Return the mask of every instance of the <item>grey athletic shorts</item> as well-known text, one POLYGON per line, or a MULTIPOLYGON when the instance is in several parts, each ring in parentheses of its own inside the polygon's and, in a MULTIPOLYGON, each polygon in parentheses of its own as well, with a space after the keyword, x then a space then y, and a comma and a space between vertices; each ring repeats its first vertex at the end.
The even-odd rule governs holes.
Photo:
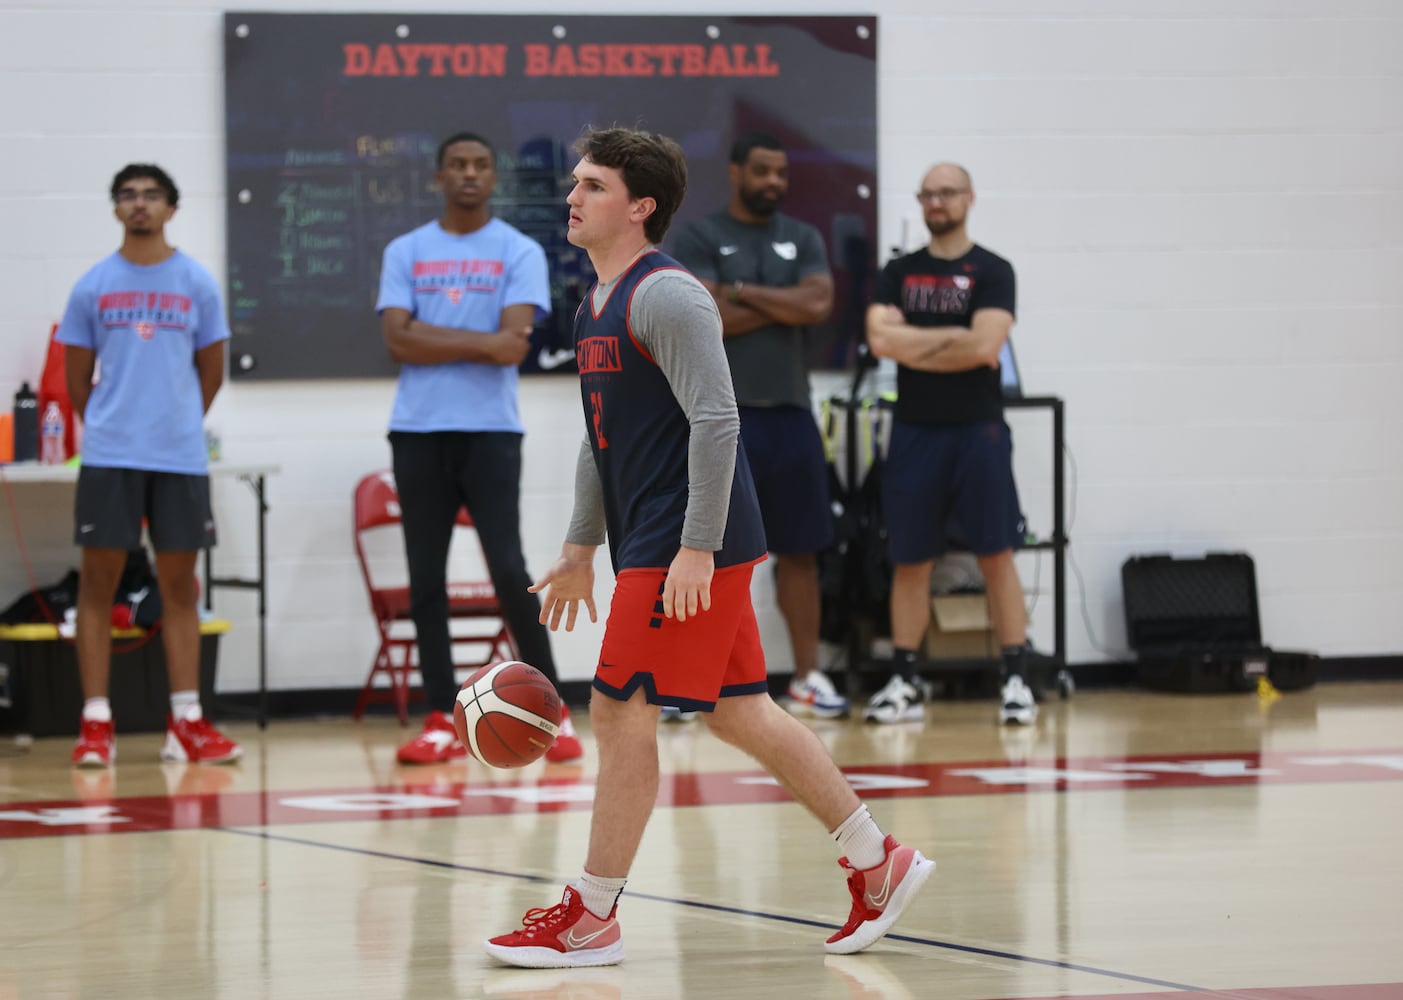
POLYGON ((80 469, 75 504, 75 544, 84 548, 103 548, 129 551, 141 547, 143 518, 155 551, 193 551, 212 547, 216 540, 207 476, 82 465, 80 469))

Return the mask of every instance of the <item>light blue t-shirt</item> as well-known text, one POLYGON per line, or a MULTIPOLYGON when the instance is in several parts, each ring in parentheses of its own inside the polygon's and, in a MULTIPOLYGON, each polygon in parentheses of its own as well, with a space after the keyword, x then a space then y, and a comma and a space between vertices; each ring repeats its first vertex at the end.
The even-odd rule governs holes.
POLYGON ((229 338, 230 333, 216 282, 208 270, 188 255, 178 251, 157 265, 135 265, 116 252, 99 262, 78 281, 70 296, 56 339, 62 343, 95 351, 98 376, 84 414, 82 457, 84 465, 203 475, 207 473, 207 450, 203 430, 203 400, 195 359, 196 351, 229 338))
MULTIPOLYGON (((396 307, 431 325, 488 332, 498 330, 502 310, 509 305, 534 304, 537 322, 551 311, 546 257, 541 245, 495 217, 479 230, 465 235, 449 234, 435 220, 393 240, 384 252, 377 312, 396 307)), ((460 361, 433 365, 402 364, 389 428, 393 431, 524 431, 517 404, 518 374, 517 367, 460 361)))

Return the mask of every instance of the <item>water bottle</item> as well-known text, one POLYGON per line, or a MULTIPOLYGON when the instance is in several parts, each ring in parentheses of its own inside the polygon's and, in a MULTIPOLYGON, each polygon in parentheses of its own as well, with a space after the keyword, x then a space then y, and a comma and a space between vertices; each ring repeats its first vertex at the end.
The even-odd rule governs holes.
POLYGON ((57 401, 50 400, 43 413, 40 436, 40 460, 43 465, 61 465, 66 461, 65 446, 65 421, 63 411, 57 401))
POLYGON ((39 446, 39 434, 38 403, 37 396, 26 380, 14 396, 13 411, 14 461, 18 462, 35 460, 38 456, 39 446))

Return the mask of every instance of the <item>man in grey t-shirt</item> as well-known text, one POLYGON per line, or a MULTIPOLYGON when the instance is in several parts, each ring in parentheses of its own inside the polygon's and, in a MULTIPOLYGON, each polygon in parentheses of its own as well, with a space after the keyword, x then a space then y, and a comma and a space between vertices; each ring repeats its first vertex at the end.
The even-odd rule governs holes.
POLYGON ((827 320, 833 307, 833 283, 822 239, 816 228, 777 211, 788 189, 788 158, 778 139, 765 133, 751 133, 733 143, 729 171, 732 193, 728 207, 685 226, 676 239, 672 255, 692 272, 715 298, 723 323, 724 341, 740 413, 742 438, 754 478, 769 548, 776 557, 776 599, 790 636, 795 670, 788 694, 795 710, 822 717, 846 716, 849 704, 817 668, 820 620, 820 596, 816 554, 832 542, 832 527, 825 453, 812 412, 804 345, 806 327, 827 320))

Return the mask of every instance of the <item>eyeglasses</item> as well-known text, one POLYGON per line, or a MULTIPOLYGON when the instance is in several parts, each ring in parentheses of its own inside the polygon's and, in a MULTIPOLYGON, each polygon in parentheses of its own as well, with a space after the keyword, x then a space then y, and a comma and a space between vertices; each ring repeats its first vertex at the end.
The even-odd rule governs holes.
POLYGON ((138 190, 129 188, 122 188, 115 194, 115 201, 119 203, 130 203, 140 201, 151 203, 159 203, 166 200, 166 193, 161 188, 151 188, 138 190))
POLYGON ((967 193, 969 188, 954 188, 948 187, 935 190, 922 189, 915 194, 916 199, 921 203, 948 202, 967 193))

